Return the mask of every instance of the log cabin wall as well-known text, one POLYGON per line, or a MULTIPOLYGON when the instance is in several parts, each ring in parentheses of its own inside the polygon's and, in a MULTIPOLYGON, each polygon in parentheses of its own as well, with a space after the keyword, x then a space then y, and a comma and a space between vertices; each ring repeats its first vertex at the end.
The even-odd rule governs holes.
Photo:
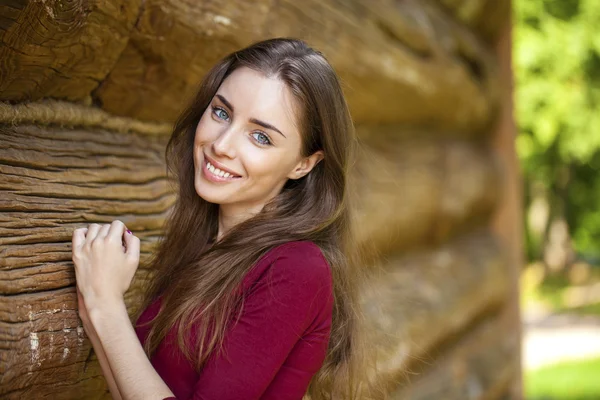
POLYGON ((361 142, 361 150, 350 180, 355 191, 357 230, 362 245, 375 250, 365 264, 373 278, 363 290, 363 305, 375 334, 373 348, 381 358, 375 378, 386 386, 391 399, 505 399, 518 397, 519 365, 518 313, 515 308, 515 274, 518 243, 502 240, 520 225, 513 211, 498 230, 497 211, 506 209, 505 182, 516 182, 516 171, 504 161, 515 130, 497 127, 500 114, 510 121, 510 93, 501 67, 508 54, 495 52, 501 31, 509 23, 509 0, 261 0, 257 1, 113 0, 35 2, 12 0, 0 6, 0 398, 110 399, 96 358, 78 320, 70 246, 72 230, 85 224, 121 219, 142 239, 141 267, 126 300, 132 313, 138 303, 142 285, 149 272, 143 268, 175 197, 165 176, 164 151, 171 125, 209 67, 225 54, 257 40, 275 36, 299 37, 323 52, 340 75, 361 142), (499 153, 498 141, 506 143, 499 153))

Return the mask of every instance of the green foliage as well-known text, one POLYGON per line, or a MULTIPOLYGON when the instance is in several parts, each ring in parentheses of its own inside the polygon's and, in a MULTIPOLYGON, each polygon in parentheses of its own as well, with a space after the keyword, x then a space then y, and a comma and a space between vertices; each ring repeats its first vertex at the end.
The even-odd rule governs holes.
MULTIPOLYGON (((514 68, 516 81, 515 109, 519 132, 517 140, 517 149, 521 159, 528 189, 534 183, 543 185, 548 194, 553 216, 566 217, 579 252, 600 254, 600 182, 598 174, 600 170, 600 64, 600 0, 514 0, 514 68)), ((530 248, 530 254, 537 253, 530 248)))
POLYGON ((572 270, 568 273, 546 275, 540 263, 527 265, 520 276, 520 295, 521 307, 526 314, 529 309, 543 309, 553 314, 565 314, 600 317, 600 300, 594 298, 595 287, 600 283, 600 269, 592 268, 583 262, 579 266, 579 273, 574 274, 572 270), (574 290, 578 292, 580 296, 574 296, 574 290))
POLYGON ((565 362, 532 371, 527 371, 525 376, 526 398, 531 399, 582 400, 590 400, 600 398, 600 380, 598 376, 600 369, 600 358, 593 358, 589 359, 565 362))

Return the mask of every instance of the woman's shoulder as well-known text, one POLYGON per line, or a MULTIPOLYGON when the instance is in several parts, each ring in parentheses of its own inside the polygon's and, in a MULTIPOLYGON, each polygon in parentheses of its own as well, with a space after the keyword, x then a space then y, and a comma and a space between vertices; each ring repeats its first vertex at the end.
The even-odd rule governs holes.
POLYGON ((248 277, 250 281, 255 282, 259 280, 267 279, 271 280, 275 277, 296 282, 300 284, 324 285, 331 286, 331 272, 329 264, 319 246, 313 242, 308 240, 300 240, 298 241, 291 241, 281 244, 275 246, 266 252, 259 260, 252 272, 248 277))
POLYGON ((279 305, 285 305, 286 309, 296 315, 288 315, 287 319, 304 318, 309 315, 320 320, 326 320, 331 316, 334 299, 333 292, 333 282, 331 269, 320 247, 312 241, 304 240, 300 241, 292 241, 274 246, 265 254, 251 272, 246 284, 247 296, 258 295, 261 300, 256 305, 262 310, 269 309, 282 311, 279 305))
POLYGON ((330 270, 329 265, 320 247, 312 241, 308 240, 300 240, 296 241, 292 241, 281 244, 274 247, 267 253, 268 258, 268 262, 271 266, 275 265, 281 268, 288 266, 296 270, 301 270, 305 272, 308 270, 330 270))
POLYGON ((320 261, 325 261, 324 255, 320 247, 312 241, 308 240, 299 240, 295 241, 291 241, 272 247, 267 253, 274 257, 297 256, 301 258, 310 257, 308 258, 315 257, 322 260, 320 261))

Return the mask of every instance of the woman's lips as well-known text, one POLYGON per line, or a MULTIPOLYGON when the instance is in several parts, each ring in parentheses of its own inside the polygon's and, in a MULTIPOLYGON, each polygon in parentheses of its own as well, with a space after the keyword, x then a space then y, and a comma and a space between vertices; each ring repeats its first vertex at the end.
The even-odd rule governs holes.
POLYGON ((239 177, 241 175, 239 174, 238 174, 234 171, 229 169, 224 165, 215 160, 203 153, 204 159, 210 163, 213 167, 218 169, 224 172, 226 172, 233 176, 239 177))
POLYGON ((239 176, 235 176, 223 177, 215 174, 211 172, 208 168, 208 161, 204 158, 202 165, 202 172, 205 178, 210 181, 219 183, 224 182, 230 182, 242 178, 239 176))

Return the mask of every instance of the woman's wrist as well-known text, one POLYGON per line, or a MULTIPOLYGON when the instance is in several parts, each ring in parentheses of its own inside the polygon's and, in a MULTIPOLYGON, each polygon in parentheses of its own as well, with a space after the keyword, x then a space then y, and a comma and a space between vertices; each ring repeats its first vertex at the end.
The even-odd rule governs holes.
POLYGON ((112 298, 100 301, 90 305, 88 308, 89 321, 92 329, 97 336, 101 331, 104 324, 114 322, 119 320, 119 317, 125 317, 129 322, 129 318, 124 300, 121 298, 112 298))

